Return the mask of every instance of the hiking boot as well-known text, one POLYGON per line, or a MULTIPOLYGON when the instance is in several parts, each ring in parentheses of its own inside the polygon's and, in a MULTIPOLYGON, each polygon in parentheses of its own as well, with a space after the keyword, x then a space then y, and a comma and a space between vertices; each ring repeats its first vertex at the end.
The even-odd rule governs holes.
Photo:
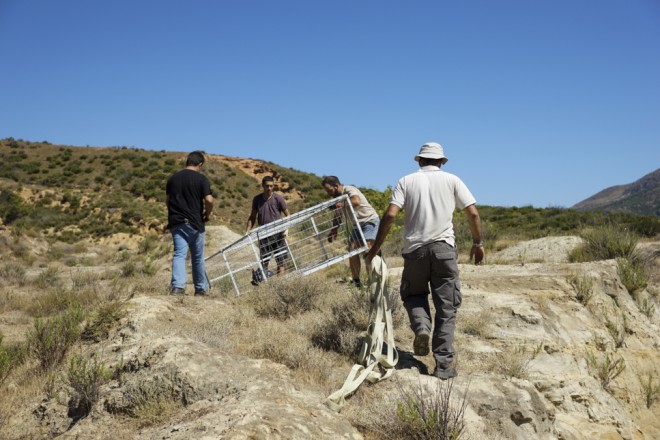
POLYGON ((207 295, 207 291, 205 290, 198 290, 200 291, 195 291, 194 296, 205 296, 207 295))
POLYGON ((363 286, 360 279, 354 279, 352 280, 351 281, 351 285, 358 289, 361 289, 363 286))
POLYGON ((450 367, 446 368, 441 368, 437 366, 433 374, 433 376, 442 380, 447 380, 456 377, 458 374, 455 368, 450 367))
POLYGON ((426 331, 419 331, 415 336, 414 343, 413 341, 414 354, 420 356, 424 356, 428 355, 429 351, 429 345, 430 333, 426 331))
POLYGON ((181 296, 185 295, 185 289, 176 287, 173 287, 170 292, 171 295, 177 296, 181 296))

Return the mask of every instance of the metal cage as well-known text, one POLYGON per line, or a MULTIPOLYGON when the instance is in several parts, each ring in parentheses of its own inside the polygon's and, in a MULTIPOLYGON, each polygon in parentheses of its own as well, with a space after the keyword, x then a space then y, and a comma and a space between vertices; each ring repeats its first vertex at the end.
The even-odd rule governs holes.
POLYGON ((238 295, 254 288, 274 276, 285 276, 295 273, 306 275, 325 268, 342 261, 367 249, 366 242, 347 194, 343 196, 324 202, 250 231, 242 238, 205 259, 208 279, 214 286, 228 289, 233 288, 238 295))

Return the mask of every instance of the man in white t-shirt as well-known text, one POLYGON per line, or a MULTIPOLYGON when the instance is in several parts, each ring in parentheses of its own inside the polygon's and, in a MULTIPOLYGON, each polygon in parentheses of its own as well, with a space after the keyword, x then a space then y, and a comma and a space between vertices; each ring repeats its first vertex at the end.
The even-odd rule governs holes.
POLYGON ((432 142, 424 144, 414 159, 419 163, 419 170, 400 179, 392 193, 391 201, 383 217, 375 240, 366 257, 368 263, 377 254, 400 210, 404 210, 404 242, 402 252, 404 263, 400 292, 415 338, 413 345, 415 355, 426 356, 429 352, 429 340, 431 336, 432 323, 428 298, 429 284, 435 308, 435 326, 432 333, 432 350, 436 363, 435 376, 444 380, 455 377, 457 373, 452 364, 455 352, 453 345, 456 315, 462 300, 452 219, 454 210, 458 208, 466 213, 473 241, 470 258, 474 257, 475 264, 481 264, 484 256, 480 216, 476 207, 476 201, 464 183, 456 176, 440 170, 441 166, 447 162, 442 146, 432 142))
MULTIPOLYGON (((350 185, 342 185, 337 176, 325 176, 321 182, 328 196, 332 198, 347 194, 356 215, 361 230, 368 247, 372 245, 378 230, 380 220, 378 214, 368 201, 361 191, 357 187, 350 185)), ((360 276, 361 264, 359 255, 353 255, 349 260, 352 278, 352 284, 356 287, 362 287, 360 276)), ((359 231, 355 230, 351 234, 350 246, 351 250, 356 248, 359 242, 359 231)), ((329 240, 332 241, 337 234, 338 224, 330 230, 329 240)))

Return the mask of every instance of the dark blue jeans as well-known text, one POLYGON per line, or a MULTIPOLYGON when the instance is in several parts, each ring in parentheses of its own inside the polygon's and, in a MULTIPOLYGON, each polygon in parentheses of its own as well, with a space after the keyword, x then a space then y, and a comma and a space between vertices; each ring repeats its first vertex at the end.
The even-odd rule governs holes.
POLYGON ((408 314, 412 330, 416 333, 420 331, 431 332, 432 326, 428 296, 431 292, 435 310, 432 344, 432 351, 437 365, 443 368, 449 367, 454 358, 455 351, 453 345, 456 313, 462 302, 457 261, 457 252, 454 247, 444 242, 435 242, 423 246, 410 253, 403 254, 404 264, 400 290, 401 297, 408 314))

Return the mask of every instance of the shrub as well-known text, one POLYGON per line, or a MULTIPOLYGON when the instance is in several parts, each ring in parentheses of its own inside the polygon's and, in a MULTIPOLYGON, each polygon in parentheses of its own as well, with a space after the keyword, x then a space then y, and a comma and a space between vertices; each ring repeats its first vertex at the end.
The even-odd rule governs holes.
POLYGON ((116 324, 120 320, 126 315, 125 302, 114 300, 103 304, 95 310, 91 318, 86 324, 81 334, 82 339, 97 342, 108 337, 110 331, 116 324))
POLYGON ((273 277, 260 289, 242 297, 246 301, 251 302, 257 315, 263 317, 272 317, 282 321, 312 310, 316 307, 315 302, 321 296, 327 294, 328 287, 327 282, 323 277, 316 275, 306 276, 273 277))
POLYGON ((627 319, 625 314, 622 310, 618 314, 616 308, 613 308, 612 313, 614 318, 610 320, 610 316, 606 313, 604 317, 605 321, 605 325, 613 340, 616 348, 622 347, 625 343, 626 334, 627 330, 627 319))
POLYGON ((13 283, 22 286, 26 284, 27 280, 26 272, 25 268, 21 265, 15 262, 9 262, 0 267, 0 278, 11 284, 13 283))
POLYGON ((366 295, 355 295, 348 291, 335 297, 335 303, 330 305, 330 312, 327 319, 319 323, 312 335, 312 342, 320 348, 342 354, 356 361, 358 354, 359 346, 362 336, 369 326, 369 317, 370 301, 366 295))
POLYGON ((647 318, 652 319, 653 316, 655 312, 655 307, 654 303, 647 298, 643 298, 645 299, 639 299, 637 300, 637 304, 639 309, 647 318))
POLYGON ((639 376, 638 376, 642 389, 643 395, 647 408, 650 409, 653 404, 660 399, 660 381, 657 381, 657 376, 653 373, 648 373, 645 379, 643 379, 639 376))
POLYGON ((167 420, 184 406, 181 397, 170 380, 154 380, 150 381, 142 381, 126 387, 125 395, 127 399, 127 406, 116 409, 110 409, 110 412, 118 412, 123 413, 133 418, 138 428, 142 428, 159 424, 167 420))
POLYGON ((32 281, 35 286, 39 288, 44 289, 51 287, 58 286, 60 282, 58 275, 58 269, 54 266, 50 266, 44 270, 37 275, 32 281))
POLYGON ((621 281, 631 295, 633 295, 638 291, 646 287, 648 283, 648 277, 644 263, 640 257, 635 255, 625 257, 617 258, 617 271, 621 281))
POLYGON ((609 392, 611 391, 609 387, 610 383, 624 371, 626 367, 624 359, 620 357, 615 359, 610 357, 607 353, 599 360, 593 352, 587 351, 586 358, 588 367, 600 382, 603 389, 609 392))
POLYGON ((576 298, 582 305, 586 306, 592 298, 593 294, 593 279, 585 274, 579 274, 573 273, 568 276, 567 280, 574 288, 576 292, 576 298))
POLYGON ((22 344, 6 345, 3 344, 4 335, 0 332, 0 383, 1 385, 15 367, 20 365, 24 362, 26 353, 25 348, 22 344))
POLYGON ((89 361, 77 355, 71 359, 67 373, 68 383, 74 391, 69 403, 69 414, 75 421, 88 415, 94 405, 99 399, 101 386, 112 378, 112 372, 106 368, 104 363, 99 361, 96 355, 89 361))
POLYGON ((604 225, 599 227, 586 229, 581 235, 584 240, 584 244, 574 249, 569 255, 569 260, 573 262, 582 262, 612 259, 622 257, 631 257, 636 247, 638 240, 637 235, 627 229, 623 229, 610 225, 604 225))
POLYGON ((481 337, 486 337, 489 332, 489 327, 492 320, 492 312, 489 310, 483 310, 478 313, 468 313, 462 312, 457 320, 457 327, 464 333, 470 335, 481 337))
POLYGON ((463 434, 466 426, 465 413, 467 404, 468 384, 462 397, 456 397, 454 390, 454 380, 436 381, 436 389, 431 389, 427 386, 420 385, 416 387, 407 389, 398 384, 399 395, 395 407, 386 407, 383 416, 376 421, 373 428, 385 437, 390 439, 441 440, 458 440, 463 434))
POLYGON ((524 379, 528 377, 528 369, 531 362, 542 349, 542 345, 540 345, 530 352, 524 345, 519 345, 515 346, 508 346, 503 350, 495 354, 491 360, 490 370, 502 374, 508 378, 517 378, 524 379))
POLYGON ((64 358, 68 350, 75 342, 78 338, 80 333, 79 325, 83 319, 83 312, 81 306, 72 306, 59 315, 46 320, 37 317, 34 322, 34 329, 28 332, 28 342, 29 352, 36 357, 42 370, 47 370, 52 367, 58 365, 64 358))

